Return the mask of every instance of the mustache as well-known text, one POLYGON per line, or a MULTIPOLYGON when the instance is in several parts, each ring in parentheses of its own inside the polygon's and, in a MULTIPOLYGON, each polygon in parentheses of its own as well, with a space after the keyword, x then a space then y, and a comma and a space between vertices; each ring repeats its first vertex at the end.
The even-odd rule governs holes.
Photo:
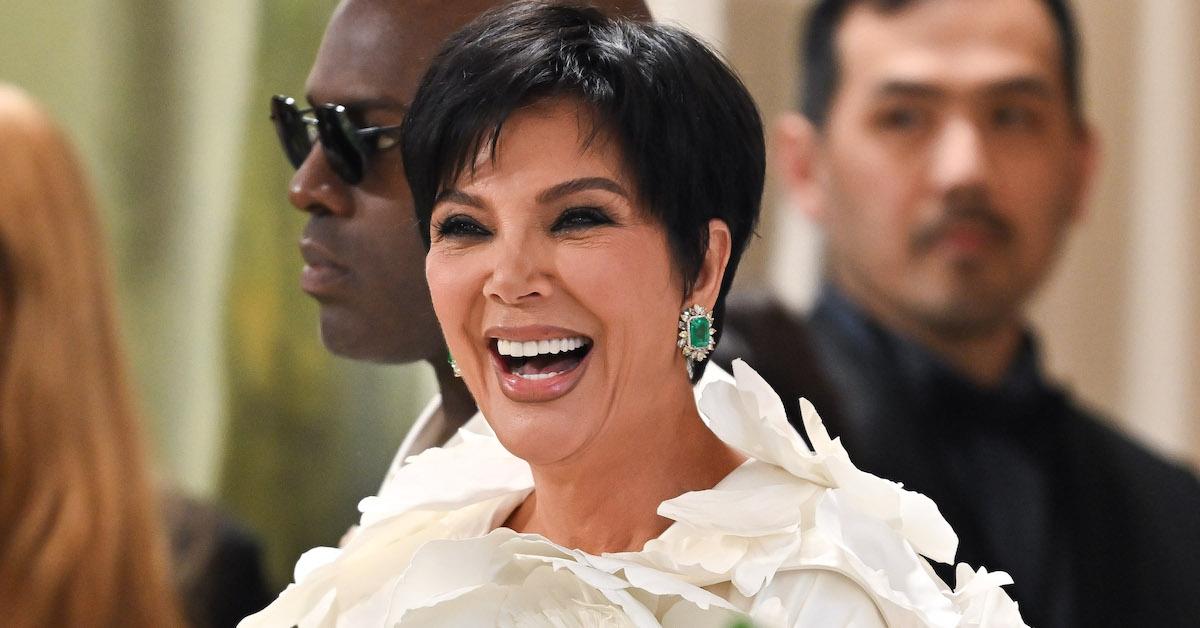
POLYGON ((974 198, 948 202, 940 215, 919 227, 912 235, 909 242, 914 250, 920 252, 931 248, 954 228, 967 224, 983 229, 987 235, 1002 244, 1008 244, 1013 238, 1013 228, 985 198, 974 198))

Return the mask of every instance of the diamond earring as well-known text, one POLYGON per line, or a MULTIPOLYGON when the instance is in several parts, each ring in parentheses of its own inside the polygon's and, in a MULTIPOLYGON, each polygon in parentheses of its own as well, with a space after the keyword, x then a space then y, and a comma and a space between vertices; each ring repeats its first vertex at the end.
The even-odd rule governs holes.
POLYGON ((708 311, 701 305, 695 304, 689 308, 685 308, 680 315, 679 329, 677 345, 684 356, 689 379, 693 378, 694 364, 705 360, 715 347, 715 331, 712 313, 708 311))
POLYGON ((447 353, 448 358, 447 360, 452 370, 453 375, 457 378, 462 378, 462 373, 452 354, 447 353))

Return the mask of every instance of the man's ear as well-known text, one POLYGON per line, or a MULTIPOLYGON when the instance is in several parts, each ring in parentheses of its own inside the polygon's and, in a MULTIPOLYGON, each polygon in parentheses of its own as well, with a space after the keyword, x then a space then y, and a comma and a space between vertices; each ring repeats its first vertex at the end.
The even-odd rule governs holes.
POLYGON ((1075 182, 1075 188, 1072 192, 1070 219, 1077 222, 1086 215, 1093 184, 1101 161, 1102 149, 1099 135, 1094 127, 1084 122, 1082 128, 1078 130, 1078 136, 1075 142, 1073 157, 1076 163, 1075 182))
POLYGON ((699 304, 710 310, 715 305, 730 257, 732 245, 731 231, 726 223, 719 219, 710 219, 708 226, 708 246, 698 275, 684 306, 688 307, 694 304, 699 304))
POLYGON ((775 124, 775 164, 787 190, 788 199, 807 217, 818 222, 822 221, 825 210, 825 194, 818 176, 818 131, 806 117, 791 111, 778 118, 775 124))

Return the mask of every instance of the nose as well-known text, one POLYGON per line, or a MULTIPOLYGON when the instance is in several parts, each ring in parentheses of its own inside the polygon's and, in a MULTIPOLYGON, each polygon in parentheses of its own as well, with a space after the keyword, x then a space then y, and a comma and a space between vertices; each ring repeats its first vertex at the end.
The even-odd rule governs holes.
POLYGON ((347 184, 336 175, 331 168, 321 143, 316 143, 305 160, 296 171, 289 184, 288 197, 291 204, 299 210, 315 214, 329 214, 347 216, 352 213, 352 205, 347 184))
POLYGON ((952 118, 944 126, 936 139, 932 158, 931 175, 934 186, 941 192, 946 193, 961 189, 978 187, 985 182, 987 170, 987 154, 985 140, 979 127, 968 118, 952 118))
POLYGON ((490 299, 508 305, 521 305, 550 295, 552 287, 551 277, 552 267, 546 247, 528 238, 498 238, 495 243, 496 254, 493 260, 491 272, 484 286, 485 295, 490 299))

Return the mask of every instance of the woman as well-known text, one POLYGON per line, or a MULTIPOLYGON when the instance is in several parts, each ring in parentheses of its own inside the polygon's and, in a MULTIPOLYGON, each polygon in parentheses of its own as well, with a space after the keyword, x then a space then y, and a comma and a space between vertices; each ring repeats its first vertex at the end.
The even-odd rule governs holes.
POLYGON ((962 569, 958 592, 947 590, 916 551, 950 561, 956 540, 931 501, 855 469, 838 443, 830 441, 810 405, 803 412, 815 453, 788 427, 781 402, 749 367, 735 362, 736 381, 714 381, 706 386, 698 410, 692 393, 721 324, 724 299, 757 216, 763 181, 763 130, 753 103, 732 72, 697 40, 678 29, 612 20, 585 9, 524 2, 485 16, 451 39, 426 76, 402 129, 405 165, 428 250, 426 269, 434 306, 454 358, 488 425, 460 433, 462 443, 416 456, 398 474, 395 491, 363 502, 362 530, 340 550, 314 549, 297 564, 297 584, 242 626, 445 625, 549 625, 728 626, 748 618, 756 625, 866 626, 895 625, 1022 625, 1015 606, 999 588, 1006 576, 962 569))
POLYGON ((118 344, 111 295, 97 217, 82 171, 66 138, 44 112, 22 92, 0 85, 0 350, 0 608, 5 626, 172 626, 181 624, 168 576, 166 550, 142 455, 142 444, 118 344))

